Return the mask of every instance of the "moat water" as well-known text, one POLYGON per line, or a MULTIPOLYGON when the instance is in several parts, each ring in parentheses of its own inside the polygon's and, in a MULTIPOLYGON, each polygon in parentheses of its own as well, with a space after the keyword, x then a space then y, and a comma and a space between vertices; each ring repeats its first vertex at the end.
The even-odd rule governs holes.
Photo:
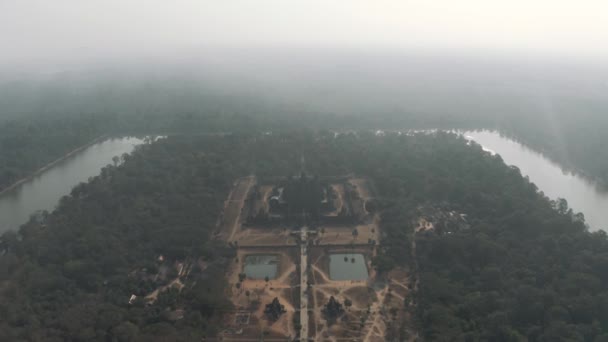
POLYGON ((583 212, 590 231, 602 229, 608 232, 608 192, 602 190, 591 181, 579 175, 565 171, 558 165, 540 153, 532 150, 519 143, 502 136, 498 132, 488 131, 467 131, 461 133, 468 139, 473 140, 479 144, 487 151, 495 154, 499 154, 506 164, 518 167, 522 175, 528 177, 549 199, 565 198, 574 212, 583 212))
POLYGON ((51 211, 55 208, 61 197, 70 193, 73 187, 82 182, 86 182, 91 177, 98 175, 102 167, 113 163, 112 158, 133 151, 135 146, 143 143, 143 139, 132 137, 124 137, 122 138, 111 138, 92 145, 58 163, 44 172, 21 184, 15 188, 0 195, 0 234, 10 229, 17 230, 23 223, 27 222, 32 214, 40 210, 46 210, 51 211))

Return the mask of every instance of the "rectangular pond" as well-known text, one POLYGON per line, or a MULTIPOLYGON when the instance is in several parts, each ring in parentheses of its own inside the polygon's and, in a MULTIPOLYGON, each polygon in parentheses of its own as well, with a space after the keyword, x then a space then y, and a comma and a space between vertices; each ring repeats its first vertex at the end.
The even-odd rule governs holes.
POLYGON ((245 257, 244 266, 244 272, 248 278, 253 279, 265 279, 267 276, 270 280, 276 278, 278 270, 278 266, 279 260, 277 255, 249 255, 245 257))
POLYGON ((365 258, 362 254, 353 254, 339 253, 339 254, 330 254, 330 266, 329 270, 331 280, 366 280, 368 277, 368 271, 365 258))

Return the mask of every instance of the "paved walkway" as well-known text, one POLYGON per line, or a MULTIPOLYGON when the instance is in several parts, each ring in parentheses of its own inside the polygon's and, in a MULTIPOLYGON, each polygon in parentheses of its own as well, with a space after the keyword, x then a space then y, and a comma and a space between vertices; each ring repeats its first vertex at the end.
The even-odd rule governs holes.
POLYGON ((301 273, 300 280, 301 295, 300 304, 300 322, 301 326, 300 339, 301 342, 308 341, 309 332, 308 311, 308 299, 307 290, 308 286, 307 261, 307 231, 306 227, 303 227, 300 232, 301 236, 301 258, 300 269, 301 273))

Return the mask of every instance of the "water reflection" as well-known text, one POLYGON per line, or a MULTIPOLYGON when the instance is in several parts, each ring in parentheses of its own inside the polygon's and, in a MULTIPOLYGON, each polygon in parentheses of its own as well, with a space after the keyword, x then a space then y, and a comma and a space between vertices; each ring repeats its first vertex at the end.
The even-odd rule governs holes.
POLYGON ((541 154, 530 149, 519 143, 504 137, 501 137, 499 133, 490 131, 465 131, 464 136, 477 142, 486 150, 500 155, 506 164, 518 167, 523 175, 528 177, 545 195, 552 199, 562 198, 566 199, 570 207, 576 212, 582 212, 592 231, 601 229, 606 230, 608 217, 608 194, 593 183, 585 178, 572 173, 563 171, 561 167, 541 154))
POLYGON ((268 279, 273 279, 276 277, 278 265, 278 257, 275 255, 250 255, 245 257, 245 261, 244 272, 248 278, 253 279, 264 279, 268 276, 268 279))
POLYGON ((361 254, 330 254, 330 278, 333 280, 364 280, 368 278, 368 272, 364 256, 361 254))
POLYGON ((55 165, 41 174, 0 196, 0 233, 10 229, 16 229, 22 224, 28 221, 29 217, 38 210, 53 210, 61 197, 70 193, 72 188, 81 182, 86 182, 88 178, 99 174, 101 168, 113 162, 112 157, 132 152, 135 146, 144 142, 144 138, 126 137, 124 138, 112 138, 93 145, 55 165))

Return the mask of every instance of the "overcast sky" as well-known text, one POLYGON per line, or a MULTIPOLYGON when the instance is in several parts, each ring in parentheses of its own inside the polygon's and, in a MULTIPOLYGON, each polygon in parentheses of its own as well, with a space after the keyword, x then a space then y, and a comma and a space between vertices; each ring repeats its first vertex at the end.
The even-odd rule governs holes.
POLYGON ((519 53, 552 54, 556 56, 595 57, 608 56, 608 0, 330 0, 0 0, 0 63, 5 64, 53 60, 75 60, 91 58, 120 58, 124 56, 162 56, 210 45, 295 47, 308 46, 361 48, 375 51, 419 48, 497 51, 519 53))

